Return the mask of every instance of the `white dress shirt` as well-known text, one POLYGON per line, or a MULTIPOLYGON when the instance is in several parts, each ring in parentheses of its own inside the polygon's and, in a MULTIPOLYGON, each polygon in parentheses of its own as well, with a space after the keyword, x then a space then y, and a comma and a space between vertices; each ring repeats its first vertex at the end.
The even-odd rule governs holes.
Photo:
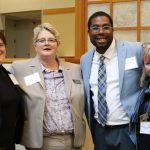
MULTIPOLYGON (((119 79, 118 60, 116 47, 115 40, 114 38, 113 41, 111 45, 104 54, 106 67, 107 80, 106 81, 107 85, 106 94, 106 99, 109 111, 109 112, 107 115, 107 120, 106 124, 109 125, 117 125, 129 123, 129 117, 125 111, 124 110, 122 104, 120 100, 120 96, 119 79)), ((101 55, 95 50, 92 63, 90 79, 90 84, 91 90, 93 93, 93 97, 92 97, 94 104, 95 114, 95 118, 99 123, 98 116, 98 70, 100 61, 99 59, 101 55)))

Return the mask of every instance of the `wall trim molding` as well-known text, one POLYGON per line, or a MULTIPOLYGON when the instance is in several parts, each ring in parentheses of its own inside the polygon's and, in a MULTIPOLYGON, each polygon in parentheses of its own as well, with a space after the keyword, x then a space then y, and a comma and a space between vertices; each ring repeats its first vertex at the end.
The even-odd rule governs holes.
POLYGON ((48 9, 43 9, 42 11, 43 15, 55 14, 66 13, 74 13, 75 11, 75 7, 69 7, 67 8, 62 8, 48 9))

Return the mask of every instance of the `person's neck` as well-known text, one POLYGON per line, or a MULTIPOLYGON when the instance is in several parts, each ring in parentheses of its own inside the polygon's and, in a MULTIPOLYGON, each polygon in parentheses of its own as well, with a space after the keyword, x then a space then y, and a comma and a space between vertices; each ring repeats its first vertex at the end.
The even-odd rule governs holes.
POLYGON ((106 50, 102 50, 96 49, 97 52, 102 55, 106 52, 106 50))
POLYGON ((55 59, 43 60, 41 60, 42 65, 46 68, 52 71, 55 70, 57 70, 59 68, 59 64, 57 60, 56 61, 56 57, 55 59))
POLYGON ((112 45, 113 39, 112 40, 110 43, 109 42, 107 46, 103 47, 96 47, 96 51, 101 54, 103 55, 110 47, 112 45))

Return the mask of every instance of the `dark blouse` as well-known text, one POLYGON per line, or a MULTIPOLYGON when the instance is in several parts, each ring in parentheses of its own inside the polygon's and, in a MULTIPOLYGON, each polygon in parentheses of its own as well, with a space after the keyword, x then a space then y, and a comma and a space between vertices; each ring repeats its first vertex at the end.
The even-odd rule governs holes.
POLYGON ((22 96, 22 92, 18 85, 14 85, 9 76, 9 72, 1 65, 0 66, 0 149, 9 150, 14 150, 15 143, 19 143, 21 139, 23 127, 24 119, 24 101, 22 96))
MULTIPOLYGON (((140 116, 144 114, 148 114, 149 112, 150 102, 150 93, 146 93, 144 96, 144 99, 142 103, 139 108, 138 116, 138 120, 137 133, 138 137, 137 135, 138 145, 138 150, 150 150, 150 135, 148 134, 141 134, 140 131, 140 116)), ((150 115, 149 113, 149 118, 148 117, 147 121, 150 121, 150 115)))

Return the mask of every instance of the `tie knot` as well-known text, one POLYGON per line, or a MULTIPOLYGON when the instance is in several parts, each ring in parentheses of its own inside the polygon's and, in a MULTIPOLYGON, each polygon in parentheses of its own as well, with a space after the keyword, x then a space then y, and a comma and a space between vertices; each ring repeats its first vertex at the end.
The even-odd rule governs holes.
POLYGON ((104 62, 105 57, 102 55, 100 57, 100 61, 103 62, 104 62))

